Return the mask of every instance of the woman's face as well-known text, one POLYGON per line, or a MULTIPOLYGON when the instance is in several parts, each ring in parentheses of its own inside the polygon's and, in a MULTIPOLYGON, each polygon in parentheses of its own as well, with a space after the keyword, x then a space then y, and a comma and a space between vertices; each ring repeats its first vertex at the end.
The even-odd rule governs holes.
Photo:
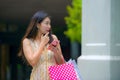
POLYGON ((39 22, 37 26, 38 28, 42 34, 45 34, 50 31, 51 27, 50 23, 51 25, 51 21, 49 17, 46 17, 40 24, 39 22))

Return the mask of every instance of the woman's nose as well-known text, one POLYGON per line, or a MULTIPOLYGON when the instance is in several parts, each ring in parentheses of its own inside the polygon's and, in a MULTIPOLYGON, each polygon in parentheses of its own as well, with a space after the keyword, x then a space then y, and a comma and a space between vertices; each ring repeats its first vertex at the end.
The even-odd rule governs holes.
POLYGON ((51 25, 48 25, 49 30, 51 27, 51 25))

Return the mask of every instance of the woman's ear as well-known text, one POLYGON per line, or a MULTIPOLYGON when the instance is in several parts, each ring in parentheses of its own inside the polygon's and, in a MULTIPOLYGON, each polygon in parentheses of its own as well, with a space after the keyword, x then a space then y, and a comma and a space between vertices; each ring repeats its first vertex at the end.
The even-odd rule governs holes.
POLYGON ((36 23, 38 24, 36 25, 39 30, 40 24, 40 23, 36 23))

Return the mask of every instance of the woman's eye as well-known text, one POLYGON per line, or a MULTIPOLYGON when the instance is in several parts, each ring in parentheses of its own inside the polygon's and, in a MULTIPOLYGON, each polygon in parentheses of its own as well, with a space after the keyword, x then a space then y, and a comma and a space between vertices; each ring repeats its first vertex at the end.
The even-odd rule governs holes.
POLYGON ((44 24, 48 25, 51 24, 47 22, 44 24))
POLYGON ((45 24, 50 24, 46 22, 45 24))

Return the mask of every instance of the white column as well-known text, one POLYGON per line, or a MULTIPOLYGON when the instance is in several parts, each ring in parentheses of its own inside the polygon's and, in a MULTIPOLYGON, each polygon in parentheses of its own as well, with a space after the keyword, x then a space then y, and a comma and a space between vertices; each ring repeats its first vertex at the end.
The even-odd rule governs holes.
POLYGON ((83 7, 82 5, 82 57, 81 55, 78 59, 78 63, 81 73, 83 80, 119 80, 120 78, 120 40, 120 8, 120 0, 83 0, 82 3, 83 7))

